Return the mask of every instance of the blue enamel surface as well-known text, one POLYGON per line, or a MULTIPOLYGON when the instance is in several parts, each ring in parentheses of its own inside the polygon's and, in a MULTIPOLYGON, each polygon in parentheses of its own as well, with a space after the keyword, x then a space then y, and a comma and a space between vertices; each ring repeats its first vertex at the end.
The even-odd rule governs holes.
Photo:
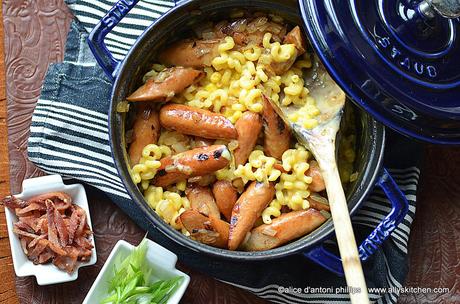
POLYGON ((430 20, 422 17, 416 7, 420 1, 406 0, 300 0, 301 11, 311 43, 332 76, 357 105, 363 108, 384 124, 408 136, 433 143, 460 144, 460 56, 459 19, 451 20, 438 16, 430 20))
MULTIPOLYGON (((390 235, 402 221, 407 214, 409 205, 407 200, 391 176, 386 169, 383 169, 383 173, 377 184, 384 192, 392 205, 391 211, 361 244, 358 248, 359 255, 361 260, 364 261, 368 260, 390 235)), ((322 245, 320 245, 307 252, 302 254, 316 263, 337 274, 343 276, 343 270, 340 258, 326 250, 322 245)))
POLYGON ((118 68, 121 62, 115 59, 108 49, 104 41, 106 36, 137 3, 140 0, 120 0, 114 5, 94 28, 91 32, 88 38, 88 43, 97 61, 109 78, 113 81, 116 77, 118 68))

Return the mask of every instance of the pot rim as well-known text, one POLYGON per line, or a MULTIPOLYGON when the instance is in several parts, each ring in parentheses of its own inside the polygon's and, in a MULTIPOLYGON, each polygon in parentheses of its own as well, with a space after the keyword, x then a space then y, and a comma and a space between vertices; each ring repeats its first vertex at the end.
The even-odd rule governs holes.
MULTIPOLYGON (((172 227, 157 215, 145 200, 138 188, 132 181, 126 163, 121 143, 118 139, 117 128, 119 120, 114 99, 119 86, 120 76, 125 70, 130 57, 134 54, 141 41, 151 32, 173 13, 194 1, 188 1, 171 9, 145 30, 139 37, 117 69, 118 72, 113 84, 111 96, 109 119, 109 139, 114 162, 121 179, 129 195, 138 208, 140 208, 150 225, 157 229, 171 240, 194 251, 199 252, 218 258, 251 261, 258 261, 279 258, 297 253, 319 244, 330 238, 334 231, 334 227, 331 218, 311 233, 299 239, 276 248, 263 251, 232 251, 214 247, 200 243, 184 235, 172 227)), ((368 183, 360 186, 355 192, 359 189, 363 194, 350 210, 350 216, 356 212, 375 185, 380 174, 382 168, 385 144, 385 128, 371 116, 358 108, 361 113, 367 117, 368 125, 373 130, 369 132, 375 135, 372 142, 370 142, 372 152, 368 160, 368 164, 374 164, 375 170, 366 169, 369 175, 366 179, 368 183), (375 143, 380 140, 379 144, 375 143)))

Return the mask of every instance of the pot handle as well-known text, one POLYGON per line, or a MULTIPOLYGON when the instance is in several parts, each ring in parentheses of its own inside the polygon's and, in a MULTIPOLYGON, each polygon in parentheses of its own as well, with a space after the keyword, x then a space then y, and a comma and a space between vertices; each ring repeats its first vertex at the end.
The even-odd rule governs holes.
POLYGON ((117 70, 121 61, 114 58, 112 54, 108 49, 104 41, 106 36, 126 15, 138 2, 140 0, 119 0, 107 13, 93 29, 89 35, 87 40, 90 48, 97 61, 109 78, 113 81, 117 73, 117 70))
MULTIPOLYGON (((407 199, 386 169, 384 167, 383 172, 377 184, 382 189, 392 205, 392 208, 390 212, 378 225, 361 244, 358 248, 361 261, 365 261, 371 257, 379 247, 391 234, 394 230, 402 221, 407 214, 409 205, 407 199)), ((338 256, 326 250, 322 244, 306 252, 302 253, 307 258, 340 276, 344 276, 341 259, 338 256)))

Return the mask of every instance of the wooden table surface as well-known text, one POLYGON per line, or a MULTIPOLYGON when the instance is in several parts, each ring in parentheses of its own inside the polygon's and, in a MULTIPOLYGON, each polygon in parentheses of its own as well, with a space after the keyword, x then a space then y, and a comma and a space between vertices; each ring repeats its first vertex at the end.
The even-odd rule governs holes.
MULTIPOLYGON (((24 178, 40 175, 40 171, 27 160, 26 150, 31 114, 40 92, 43 79, 49 63, 62 60, 68 27, 72 17, 62 0, 10 0, 2 2, 3 22, 0 26, 0 31, 5 33, 4 44, 0 42, 0 196, 21 191, 21 183, 24 178), (5 48, 5 63, 3 54, 5 48)), ((416 217, 410 239, 410 268, 406 286, 423 287, 447 287, 452 290, 447 294, 403 294, 398 303, 460 303, 460 149, 427 145, 418 196, 416 217)), ((55 286, 39 287, 33 277, 15 278, 11 260, 4 215, 0 213, 0 275, 2 279, 0 286, 0 303, 80 303, 88 290, 116 241, 121 238, 137 243, 145 234, 98 190, 87 187, 98 252, 98 263, 93 267, 81 268, 78 281, 55 286)), ((266 303, 248 293, 181 266, 181 269, 191 274, 191 282, 182 303, 266 303)))

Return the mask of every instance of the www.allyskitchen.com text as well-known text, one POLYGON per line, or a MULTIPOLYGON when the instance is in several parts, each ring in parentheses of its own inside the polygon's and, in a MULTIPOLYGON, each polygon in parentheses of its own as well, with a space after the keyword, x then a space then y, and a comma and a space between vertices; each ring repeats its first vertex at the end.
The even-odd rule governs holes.
MULTIPOLYGON (((284 294, 349 294, 349 293, 353 294, 360 293, 361 289, 358 287, 353 287, 349 286, 343 287, 304 287, 304 288, 289 286, 290 287, 280 286, 278 288, 278 292, 284 294)), ((442 294, 449 293, 450 289, 446 287, 439 287, 435 288, 425 287, 404 286, 404 287, 368 287, 368 293, 377 294, 395 293, 398 294, 417 294, 421 293, 426 294, 442 294)))

